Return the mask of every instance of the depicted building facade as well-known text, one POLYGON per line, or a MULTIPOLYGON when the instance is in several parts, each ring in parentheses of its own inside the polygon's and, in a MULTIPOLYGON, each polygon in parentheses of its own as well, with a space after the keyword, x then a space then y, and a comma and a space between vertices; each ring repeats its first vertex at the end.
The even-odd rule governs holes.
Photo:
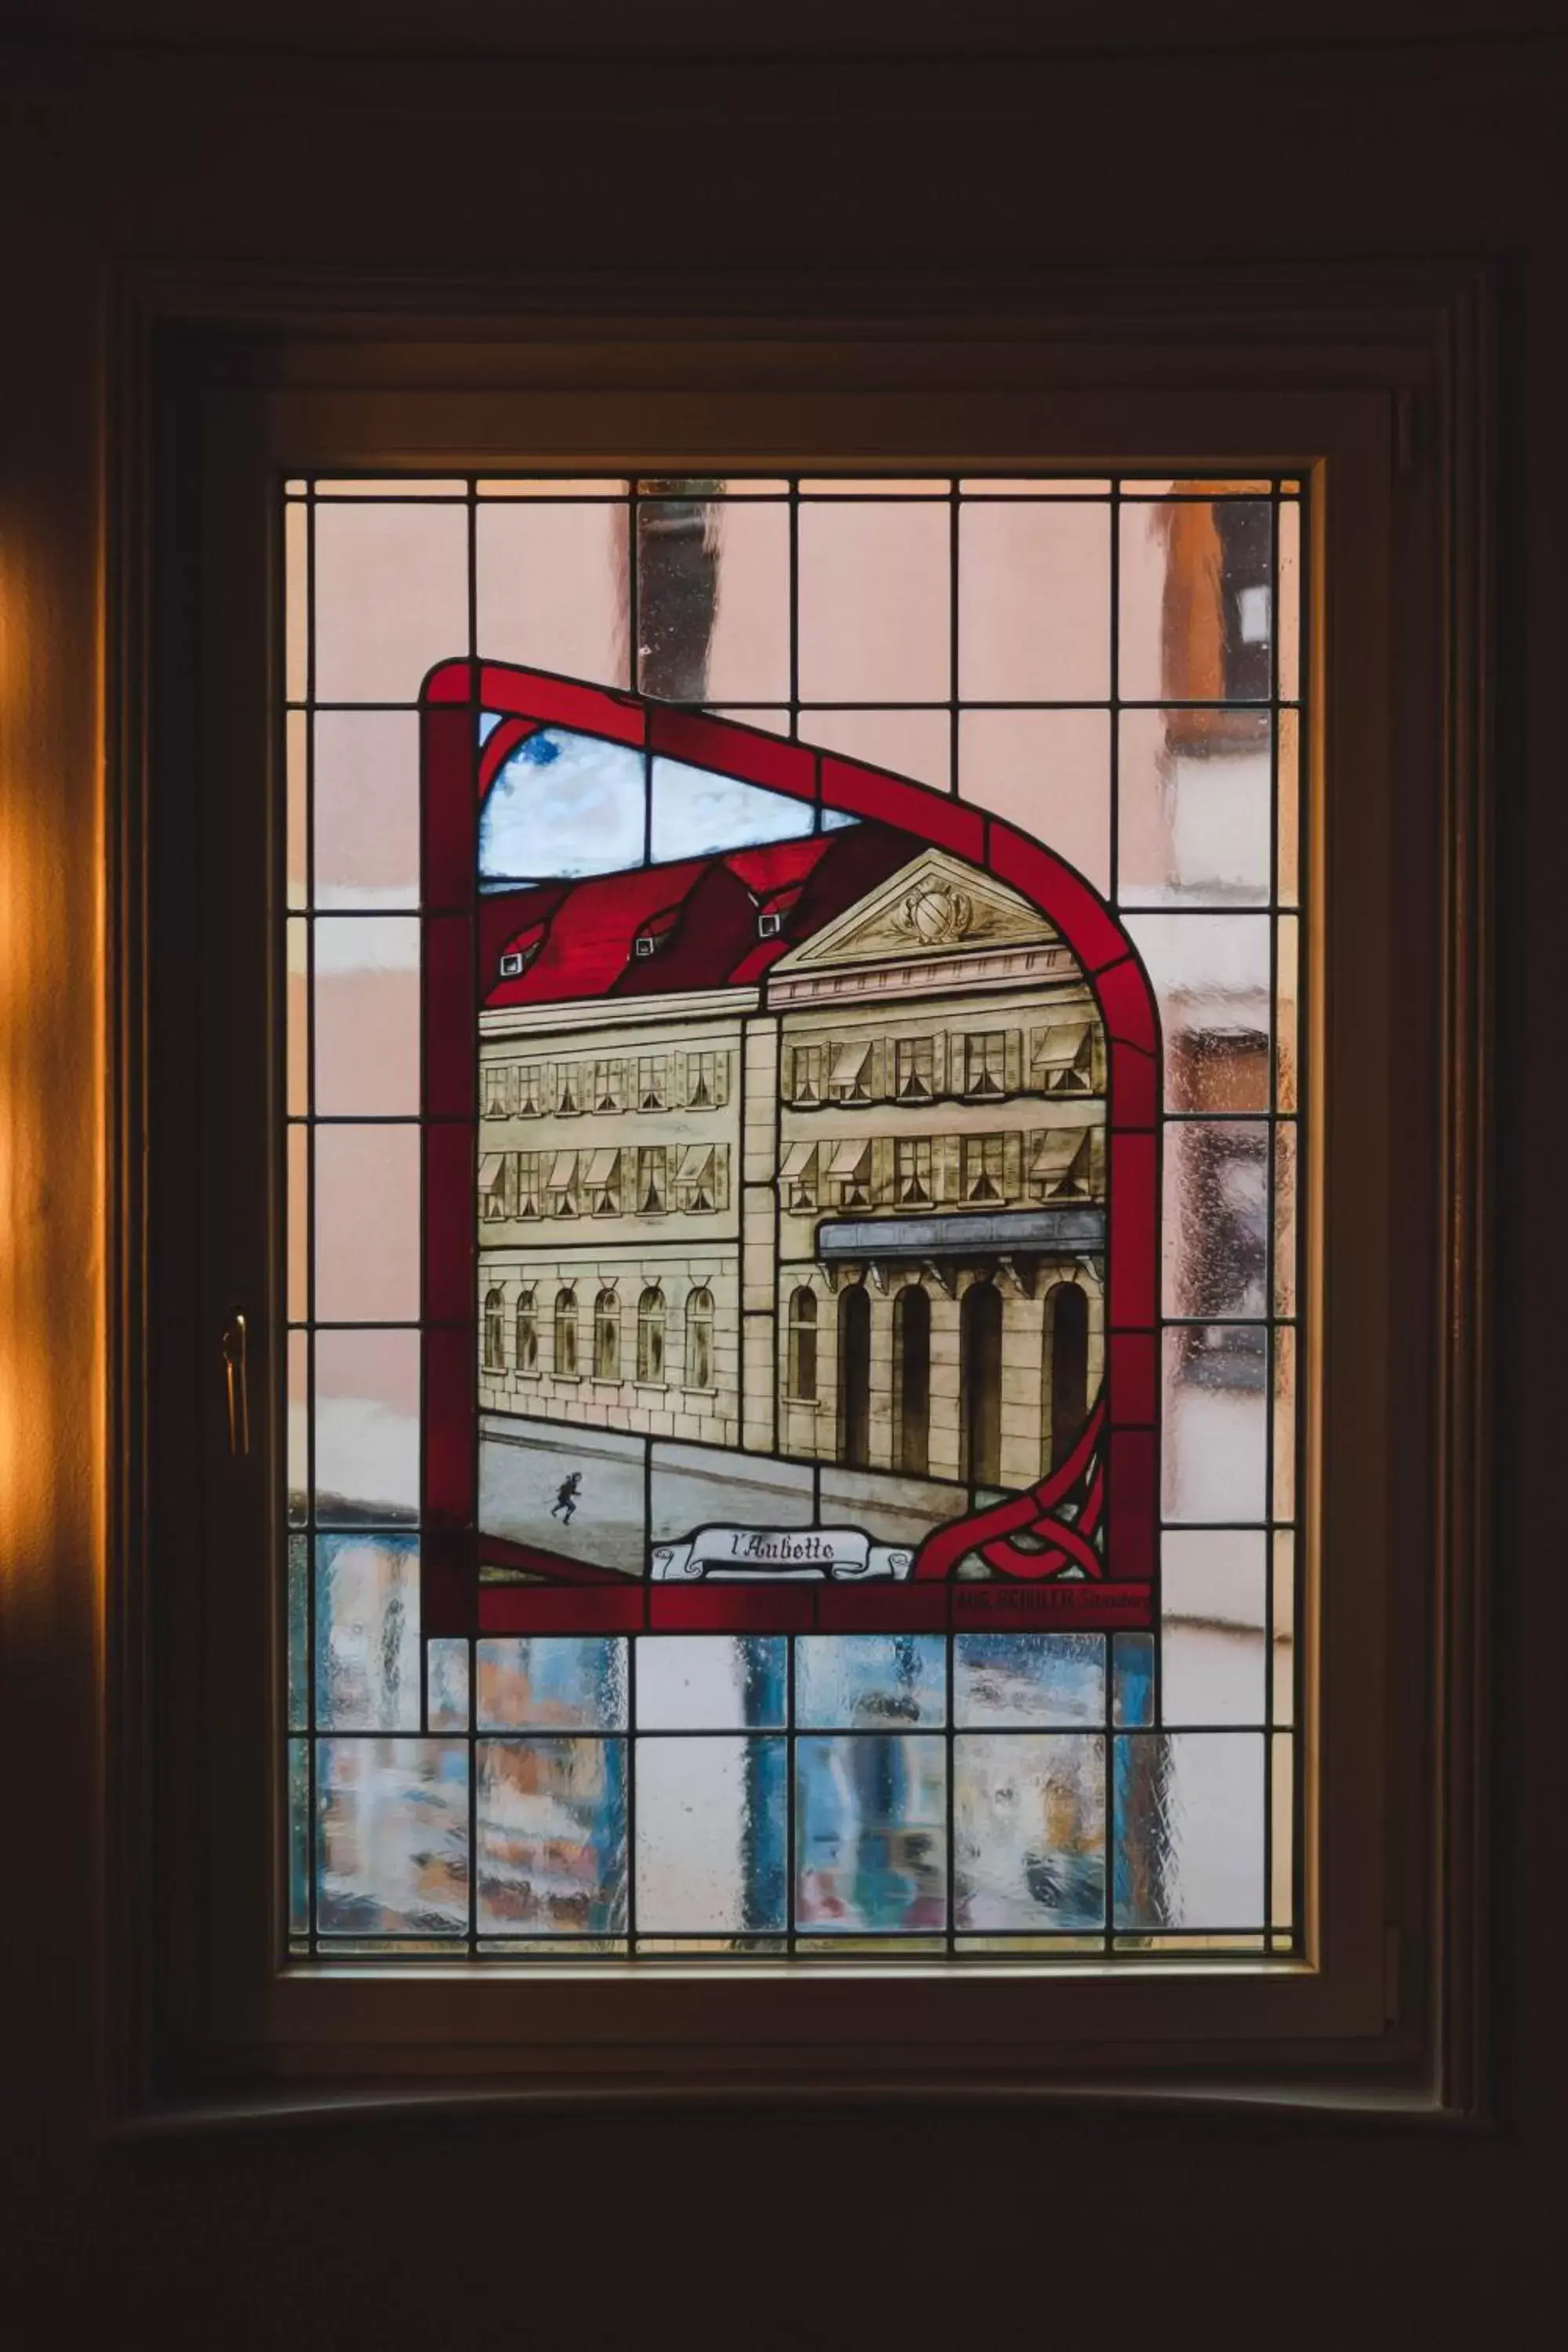
MULTIPOLYGON (((479 1396, 483 1411, 836 1465, 852 1478, 900 1484, 894 1509, 942 1519, 957 1507, 941 1487, 1027 1486, 1071 1448, 1100 1384, 1103 1349, 1104 1045, 1087 983, 1048 921, 1003 885, 932 849, 835 902, 752 982, 731 932, 687 942, 678 989, 582 995, 573 925, 592 938, 607 885, 582 885, 551 927, 560 979, 530 973, 526 946, 506 950, 480 1023, 479 1396)), ((768 853, 776 904, 754 907, 751 939, 777 940, 777 899, 826 876, 835 836, 768 853)), ((635 938, 633 971, 652 983, 665 943, 686 929, 667 908, 635 938)), ((868 1490, 845 1499, 869 1523, 868 1490)))
POLYGON ((779 1249, 775 1276, 781 1449, 863 1469, 982 1486, 1026 1486, 1071 1447, 1100 1381, 1103 1345, 1104 1047, 1088 986, 1048 923, 991 881, 933 852, 778 964, 769 995, 780 1011, 779 1249))
POLYGON ((624 1001, 573 1004, 568 1026, 559 1005, 481 1014, 480 1399, 484 1409, 734 1445, 739 1443, 737 1168, 741 1152, 741 1023, 727 995, 700 993, 642 1000, 630 1015, 624 1001))

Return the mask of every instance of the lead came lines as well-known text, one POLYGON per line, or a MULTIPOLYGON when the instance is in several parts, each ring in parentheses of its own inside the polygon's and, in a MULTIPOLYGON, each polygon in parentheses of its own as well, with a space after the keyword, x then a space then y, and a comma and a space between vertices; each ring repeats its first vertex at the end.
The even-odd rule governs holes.
MULTIPOLYGON (((932 500, 946 500, 948 517, 948 694, 945 699, 922 702, 885 698, 857 703, 847 696, 836 698, 835 709, 945 709, 949 717, 948 791, 958 793, 962 780, 958 769, 959 718, 963 709, 1107 709, 1110 721, 1109 814, 1111 851, 1110 878, 1112 904, 1118 903, 1122 882, 1118 763, 1120 759, 1119 713, 1143 709, 1161 709, 1169 707, 1170 697, 1122 700, 1121 639, 1123 601, 1120 593, 1122 492, 1142 487, 1133 478, 1121 478, 1109 495, 1094 493, 1097 501, 1105 505, 1112 528, 1110 532, 1111 677, 1108 702, 1061 700, 963 702, 959 695, 962 586, 957 530, 962 504, 975 494, 973 486, 961 489, 953 479, 933 487, 932 500)), ((1266 1528, 1272 1528, 1276 1495, 1273 1493, 1277 1444, 1273 1364, 1278 1351, 1274 1334, 1283 1327, 1277 1314, 1274 1279, 1277 1212, 1274 1201, 1280 1160, 1273 1143, 1281 1125, 1277 1080, 1282 1049, 1278 1013, 1279 802, 1275 793, 1269 794, 1269 878, 1267 905, 1263 911, 1269 922, 1270 1067, 1276 1072, 1267 1109, 1259 1119, 1268 1140, 1266 1232, 1262 1239, 1266 1256, 1265 1297, 1261 1315, 1263 1328, 1269 1335, 1265 1394, 1263 1519, 1266 1528)), ((317 900, 314 887, 315 712, 329 708, 366 710, 382 706, 370 703, 327 706, 317 699, 316 646, 318 626, 313 597, 316 590, 314 560, 316 503, 314 484, 306 486, 307 536, 306 797, 310 882, 307 894, 307 1034, 310 1097, 302 1123, 306 1131, 309 1179, 312 1194, 319 1181, 313 1147, 316 1127, 355 1123, 369 1128, 406 1122, 386 1114, 349 1120, 316 1109, 315 1015, 317 996, 314 942, 317 900)), ((334 1631, 328 1629, 327 1649, 324 1651, 315 1624, 319 1599, 315 1550, 320 1522, 317 1498, 317 1384, 315 1379, 316 1334, 334 1329, 396 1328, 369 1323, 325 1323, 315 1317, 315 1251, 319 1219, 310 1209, 306 1224, 309 1420, 305 1446, 309 1487, 307 1530, 309 1535, 309 1678, 310 1690, 310 1721, 308 1728, 311 1844, 313 1850, 322 1825, 317 1822, 315 1719, 319 1709, 316 1691, 317 1654, 331 1651, 334 1631)), ((1109 1635, 1104 1638, 1103 1713, 1106 1907, 1102 1934, 1114 1940, 1114 1878, 1117 1860, 1117 1731, 1113 1720, 1114 1645, 1109 1635)), ((954 1843, 957 1795, 957 1733, 952 1688, 952 1650, 949 1635, 946 1654, 946 1700, 942 1739, 947 1759, 943 1819, 946 1841, 945 1915, 942 1931, 949 1951, 956 1950, 960 1938, 954 1843)), ((789 1637, 785 1738, 789 1758, 784 1805, 785 1869, 788 1883, 786 1933, 792 1944, 810 1929, 802 1929, 795 1916, 800 1862, 795 1850, 800 1796, 796 1705, 795 1704, 795 1637, 789 1637)), ((1273 1555, 1271 1535, 1265 1538, 1264 1773, 1264 1932, 1272 1919, 1271 1842, 1273 1837, 1273 1809, 1268 1793, 1273 1769, 1273 1555)), ((804 499, 797 478, 791 478, 781 496, 789 512, 789 679, 787 703, 790 740, 809 730, 810 714, 799 699, 799 588, 796 575, 798 518, 802 503, 813 503, 809 492, 804 499)), ((470 1759, 468 1787, 470 1938, 478 1934, 479 1855, 478 1851, 478 1716, 474 1712, 477 1660, 470 1642, 468 1651, 471 1714, 467 1743, 470 1759)), ((634 492, 621 502, 630 525, 625 536, 631 674, 636 677, 641 631, 639 601, 643 592, 638 577, 639 533, 635 524, 639 510, 634 492)), ((1273 632, 1270 646, 1271 691, 1264 704, 1275 716, 1270 772, 1278 774, 1279 600, 1278 517, 1279 512, 1279 485, 1271 483, 1263 496, 1268 499, 1271 543, 1276 551, 1272 566, 1273 632)), ((479 617, 475 576, 476 518, 480 487, 473 478, 455 487, 454 501, 466 507, 468 526, 468 647, 471 657, 479 648, 479 617)), ((627 1834, 627 1935, 636 1942, 637 1775, 628 1756, 626 1778, 627 1834)), ((641 1447, 644 1524, 650 1526, 653 1513, 653 1486, 656 1478, 653 1438, 645 1437, 641 1447)), ((1216 1320, 1214 1313, 1185 1313, 1159 1303, 1162 1328, 1202 1328, 1216 1320)), ((428 1629, 421 1626, 420 1664, 420 1723, 429 1736, 428 1653, 425 1646, 428 1629)), ((634 1739, 639 1733, 635 1643, 628 1657, 628 1736, 634 1739)), ((1158 1694, 1162 1678, 1162 1640, 1154 1644, 1156 1701, 1153 1731, 1142 1737, 1163 1740, 1163 1706, 1158 1694)), ((826 1464, 816 1458, 810 1466, 816 1523, 824 1524, 822 1495, 826 1464)), ((740 1425, 745 1428, 746 1375, 742 1345, 734 1362, 740 1425)), ((745 1200, 746 1171, 737 1160, 731 1194, 738 1221, 745 1200)), ((749 1058, 746 1045, 749 1023, 742 1022, 735 1084, 744 1093, 749 1058)), ((310 1935, 320 1933, 315 1904, 321 1864, 313 1853, 310 1885, 310 1935)), ((1240 707, 1230 700, 1184 702, 1184 709, 1223 712, 1240 707)), ((1163 912, 1211 919, 1217 910, 1212 907, 1164 908, 1163 912)), ((765 1459, 785 1463, 797 1458, 783 1443, 783 1431, 765 1459)), ((1214 504, 1207 493, 1167 499, 1167 506, 1214 504)), ((1173 1120, 1197 1120, 1214 1114, 1195 1107, 1172 1112, 1173 1120)), ((645 793, 645 851, 651 851, 651 798, 645 793)), ((873 492, 859 503, 890 506, 907 502, 873 492)), ((375 920, 374 908, 333 909, 365 919, 375 920)), ((669 1341, 672 1350, 680 1347, 682 1327, 672 1322, 669 1341)), ((645 1629, 647 1625, 649 1591, 645 1581, 641 1596, 645 1629)), ((1299 747, 1298 787, 1306 769, 1305 744, 1299 747)), ((1180 1523, 1187 1532, 1199 1532, 1204 1523, 1195 1519, 1180 1523)), ((775 1185, 773 1209, 775 1227, 783 1215, 775 1185)), ((1206 1730, 1208 1727, 1183 1724, 1184 1736, 1206 1730)), ((1294 1798, 1298 1809, 1300 1801, 1300 1773, 1294 1774, 1294 1798)), ((1300 1675, 1300 1643, 1299 1633, 1294 1652, 1295 1671, 1300 1675)), ((784 1339, 782 1324, 775 1323, 776 1356, 784 1339)), ((830 1360, 819 1370, 818 1378, 833 1378, 830 1360)), ((424 1315, 425 1301, 421 1294, 422 1328, 436 1328, 424 1315)), ((336 1522, 347 1527, 353 1511, 341 1512, 336 1522)), ((659 495, 668 498, 678 486, 661 485, 659 495)), ((1292 1860, 1299 1881, 1300 1849, 1298 1842, 1292 1860)), ((1024 502, 1037 508, 1053 502, 1048 498, 1024 502)), ((353 505, 351 500, 321 500, 339 508, 353 505)), ((353 1733, 333 1732, 345 1744, 355 1738, 353 1733)), ((487 647, 492 656, 512 650, 509 647, 487 647)), ((427 1407, 421 1370, 421 1412, 427 1407)), ((1110 1209, 1110 1168, 1106 1170, 1105 1191, 1110 1209)), ((1300 1723, 1300 1705, 1295 1709, 1292 1740, 1300 1723)), ((1218 1523, 1227 1528, 1243 1523, 1226 1518, 1218 1523)), ((685 1363, 691 1364, 690 1341, 686 1342, 685 1363)), ((1299 1391, 1293 1403, 1298 1417, 1302 1407, 1299 1391)), ((1299 1034, 1306 1014, 1304 1002, 1299 1016, 1299 1034)), ((775 1146, 774 1169, 781 1165, 782 1152, 775 1146)), ((777 1137, 777 1088, 775 1087, 774 1136, 777 1137)), ((1251 1931, 1238 1927, 1225 1931, 1235 1935, 1251 1931)), ((726 706, 740 711, 747 707, 738 702, 726 706)), ((648 772, 651 755, 645 751, 645 772, 648 772)), ((407 506, 428 505, 429 501, 406 501, 407 506)), ((782 1252, 775 1249, 774 1265, 782 1262, 782 1252)), ((742 1335, 746 1327, 743 1314, 738 1328, 742 1335)), ((1301 1235, 1298 1232, 1295 1245, 1299 1254, 1301 1235)), ((1300 1572, 1300 1547, 1296 1555, 1297 1574, 1300 1572)), ((1213 1727, 1215 1731, 1227 1730, 1224 1724, 1213 1727)), ((774 1310, 780 1296, 775 1286, 774 1310)), ((1247 496, 1258 497, 1249 487, 1247 496)))

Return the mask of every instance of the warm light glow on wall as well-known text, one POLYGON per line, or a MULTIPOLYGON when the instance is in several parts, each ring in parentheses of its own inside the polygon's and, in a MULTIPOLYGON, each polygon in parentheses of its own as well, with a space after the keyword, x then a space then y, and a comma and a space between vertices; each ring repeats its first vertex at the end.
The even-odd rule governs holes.
POLYGON ((100 859, 93 786, 95 648, 80 665, 76 691, 81 730, 74 740, 59 728, 66 649, 58 644, 58 599, 26 537, 0 513, 0 1582, 40 1606, 58 1561, 61 1497, 68 1481, 77 1496, 67 1515, 89 1540, 81 1503, 100 1494, 101 1334, 98 1279, 101 1265, 101 1139, 98 1112, 101 945, 96 914, 83 923, 83 904, 96 898, 100 859), (59 772, 68 743, 82 762, 74 777, 59 772), (65 855, 74 831, 80 859, 65 855))

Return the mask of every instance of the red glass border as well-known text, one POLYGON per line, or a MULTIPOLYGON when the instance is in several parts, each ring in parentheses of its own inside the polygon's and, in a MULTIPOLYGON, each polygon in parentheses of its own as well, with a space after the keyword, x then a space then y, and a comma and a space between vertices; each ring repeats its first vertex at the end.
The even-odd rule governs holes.
POLYGON ((929 786, 760 730, 528 668, 449 660, 426 677, 422 708, 422 985, 426 1113, 460 1122, 440 1141, 426 1129, 422 1243, 426 1314, 458 1310, 453 1323, 422 1332, 421 1520, 439 1532, 422 1594, 426 1635, 542 1631, 1010 1627, 1142 1630, 1154 1622, 1158 1479, 1158 1010, 1132 942, 1102 898, 1076 869, 1008 822, 929 786), (915 849, 934 844, 1006 883, 1046 914, 1072 952, 1094 993, 1110 1045, 1107 1091, 1106 1349, 1100 1402, 1070 1463, 1026 1492, 933 1532, 918 1557, 915 1581, 877 1591, 821 1586, 661 1588, 645 1578, 611 1589, 599 1574, 552 1561, 553 1583, 480 1585, 477 1478, 477 1313, 475 1215, 478 828, 482 796, 506 757, 535 725, 564 725, 860 816, 908 834, 915 849), (998 1573, 992 1582, 950 1582, 957 1559, 977 1549, 998 1573), (478 742, 480 714, 500 717, 487 746, 478 742), (1082 1580, 1049 1581, 1069 1559, 1083 1569, 1082 1580), (1072 1518, 1052 1516, 1078 1486, 1072 1518), (1104 1518, 1101 1551, 1083 1539, 1104 1518), (470 1268, 466 1297, 456 1297, 460 1265, 470 1268))

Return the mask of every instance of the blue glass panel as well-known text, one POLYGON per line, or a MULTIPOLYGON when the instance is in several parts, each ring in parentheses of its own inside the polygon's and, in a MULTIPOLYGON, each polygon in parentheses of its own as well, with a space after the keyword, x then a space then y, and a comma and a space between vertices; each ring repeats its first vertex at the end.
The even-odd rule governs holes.
POLYGON ((412 1536, 335 1534, 316 1538, 316 1722, 321 1729, 415 1731, 420 1727, 418 1543, 412 1536))
POLYGON ((1114 1637, 1113 1691, 1113 1719, 1119 1727, 1137 1727, 1152 1724, 1153 1717, 1154 1637, 1149 1633, 1125 1633, 1114 1637))
POLYGON ((945 1643, 939 1634, 822 1634, 801 1636, 796 1646, 795 1721, 804 1727, 878 1729, 942 1724, 945 1719, 945 1643))
POLYGON ((626 1720, 626 1643, 617 1637, 528 1636, 483 1639, 476 1644, 478 1727, 482 1730, 524 1728, 600 1731, 624 1730, 626 1720))
POLYGON ((1100 1724, 1104 1718, 1105 1637, 1100 1634, 1030 1633, 977 1633, 958 1635, 954 1644, 954 1720, 960 1727, 1100 1724))
POLYGON ((908 1736, 858 1735, 801 1738, 796 1746, 796 1926, 812 1933, 926 1933, 945 1927, 947 1916, 945 1832, 946 1759, 944 1739, 926 1733, 908 1736))

